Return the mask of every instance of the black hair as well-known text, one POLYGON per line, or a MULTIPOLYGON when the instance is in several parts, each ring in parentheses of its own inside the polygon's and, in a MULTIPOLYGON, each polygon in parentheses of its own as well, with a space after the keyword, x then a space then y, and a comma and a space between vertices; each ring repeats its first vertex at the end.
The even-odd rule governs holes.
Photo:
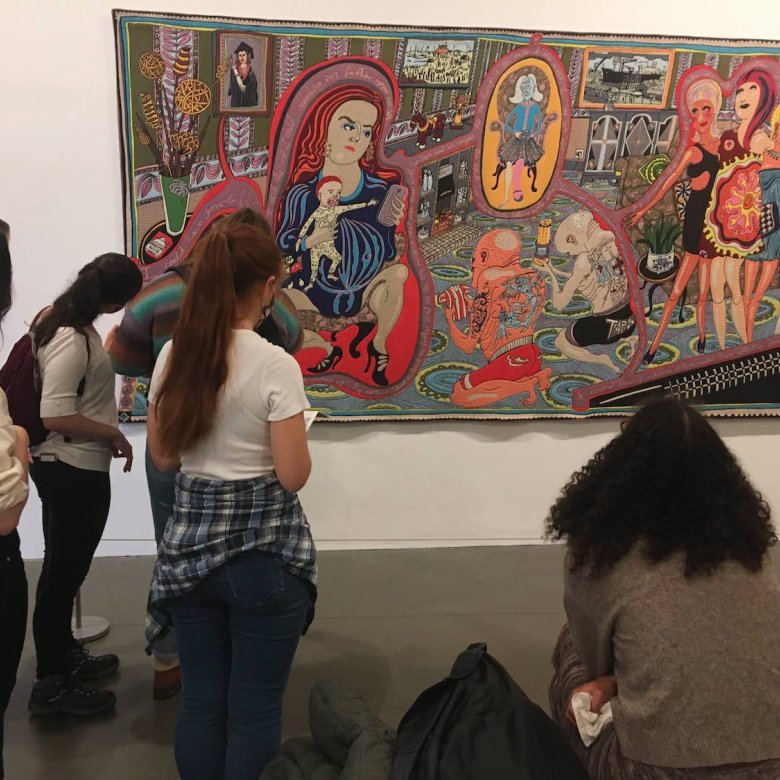
POLYGON ((40 348, 50 342, 59 327, 72 327, 80 333, 85 334, 85 328, 93 323, 106 305, 123 306, 140 291, 142 284, 142 274, 134 262, 126 256, 116 253, 108 253, 100 256, 82 268, 73 282, 53 303, 50 313, 37 324, 34 328, 36 345, 40 348))
POLYGON ((777 542, 768 504, 751 484, 733 454, 701 413, 680 401, 668 398, 651 401, 623 424, 622 432, 602 449, 567 483, 546 520, 547 537, 566 541, 572 557, 572 570, 586 567, 594 578, 606 573, 638 544, 648 561, 659 562, 678 552, 685 553, 685 576, 713 573, 723 561, 735 560, 754 573, 762 568, 768 549, 777 542))
POLYGON ((234 54, 237 54, 242 51, 246 52, 246 53, 250 59, 254 59, 254 52, 253 47, 242 41, 237 47, 234 51, 234 54))
POLYGON ((4 319, 11 307, 12 299, 12 266, 10 253, 8 243, 8 232, 3 228, 7 228, 7 224, 0 220, 0 323, 4 319))

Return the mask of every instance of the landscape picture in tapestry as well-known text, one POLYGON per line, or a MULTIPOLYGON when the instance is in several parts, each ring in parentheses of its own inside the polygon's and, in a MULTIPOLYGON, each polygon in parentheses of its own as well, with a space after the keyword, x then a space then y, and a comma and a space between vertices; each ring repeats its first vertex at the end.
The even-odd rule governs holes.
MULTIPOLYGON (((780 44, 759 42, 291 23, 116 11, 115 20, 127 248, 150 281, 187 261, 197 240, 215 220, 246 205, 264 214, 286 263, 285 291, 299 312, 305 339, 297 356, 312 405, 338 420, 543 417, 624 414, 655 393, 679 396, 722 415, 780 414, 780 213, 780 44)), ((144 420, 146 380, 127 379, 120 402, 124 420, 144 420)))

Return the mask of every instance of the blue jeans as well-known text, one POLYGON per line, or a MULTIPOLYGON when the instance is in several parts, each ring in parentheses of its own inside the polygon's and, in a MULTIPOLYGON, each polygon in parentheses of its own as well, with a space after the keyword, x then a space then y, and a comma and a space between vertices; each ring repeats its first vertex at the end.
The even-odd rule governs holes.
POLYGON ((183 688, 183 695, 177 723, 175 746, 177 764, 182 780, 256 780, 280 748, 282 701, 292 662, 311 602, 307 582, 289 573, 278 558, 261 551, 250 551, 229 560, 193 590, 167 602, 177 628, 183 688))
MULTIPOLYGON (((154 465, 147 443, 146 454, 146 474, 154 527, 155 539, 158 546, 163 536, 168 519, 172 516, 175 499, 175 481, 177 472, 162 472, 154 465)), ((168 666, 176 662, 178 657, 177 642, 175 630, 171 628, 170 632, 155 642, 152 647, 153 656, 159 662, 168 666)))

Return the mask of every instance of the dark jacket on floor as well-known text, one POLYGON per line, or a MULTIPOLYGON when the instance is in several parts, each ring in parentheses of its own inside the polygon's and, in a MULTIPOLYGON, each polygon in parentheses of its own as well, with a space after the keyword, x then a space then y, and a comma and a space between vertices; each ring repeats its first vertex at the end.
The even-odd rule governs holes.
POLYGON ((449 676, 423 693, 403 718, 398 730, 392 780, 553 780, 588 780, 588 776, 555 724, 537 705, 531 702, 502 666, 489 655, 485 644, 475 644, 459 655, 449 676))

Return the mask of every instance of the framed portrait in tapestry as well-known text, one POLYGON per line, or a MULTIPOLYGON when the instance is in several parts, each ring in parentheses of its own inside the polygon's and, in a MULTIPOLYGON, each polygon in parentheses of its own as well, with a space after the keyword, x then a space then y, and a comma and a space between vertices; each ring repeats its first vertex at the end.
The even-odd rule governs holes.
POLYGON ((638 49, 615 47, 605 48, 590 48, 585 51, 584 76, 581 82, 579 105, 588 108, 601 108, 608 105, 614 108, 649 109, 663 108, 667 104, 669 87, 672 74, 673 52, 666 50, 638 49))
POLYGON ((450 40, 442 38, 412 38, 406 42, 400 80, 401 87, 427 87, 450 88, 468 87, 472 79, 476 41, 472 40, 450 40))
POLYGON ((273 59, 273 50, 270 37, 252 32, 229 31, 217 33, 215 37, 217 70, 220 88, 218 92, 217 113, 222 115, 267 116, 271 112, 270 95, 273 59))

